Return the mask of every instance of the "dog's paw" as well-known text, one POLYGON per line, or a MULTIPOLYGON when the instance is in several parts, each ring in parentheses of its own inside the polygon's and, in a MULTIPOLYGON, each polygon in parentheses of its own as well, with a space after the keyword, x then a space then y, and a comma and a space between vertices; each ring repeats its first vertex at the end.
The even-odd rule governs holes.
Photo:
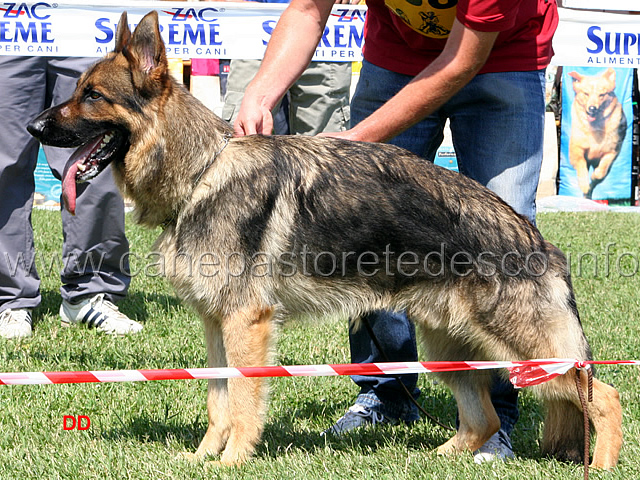
POLYGON ((220 469, 223 468, 230 468, 238 465, 233 464, 229 464, 219 460, 212 460, 204 462, 205 467, 208 468, 220 469))
POLYGON ((594 181, 598 182, 604 179, 609 172, 610 166, 610 164, 604 164, 603 166, 602 162, 598 167, 594 169, 591 175, 591 179, 594 181))
POLYGON ((238 466, 246 463, 249 459, 251 455, 249 451, 243 449, 237 450, 226 448, 222 454, 220 461, 221 464, 227 466, 238 466))
POLYGON ((228 463, 221 460, 208 460, 208 456, 196 453, 190 452, 182 452, 176 455, 175 459, 179 461, 185 461, 193 463, 201 463, 207 468, 227 468, 239 465, 239 463, 228 463))
POLYGON ((175 458, 177 460, 193 462, 198 462, 203 461, 205 457, 202 455, 192 452, 182 452, 178 454, 177 454, 175 458))
POLYGON ((585 196, 589 194, 591 190, 591 183, 589 179, 583 180, 584 179, 579 179, 579 187, 585 196))
POLYGON ((439 446, 436 450, 438 455, 447 456, 455 455, 460 453, 460 451, 457 447, 456 436, 453 437, 443 444, 439 446))

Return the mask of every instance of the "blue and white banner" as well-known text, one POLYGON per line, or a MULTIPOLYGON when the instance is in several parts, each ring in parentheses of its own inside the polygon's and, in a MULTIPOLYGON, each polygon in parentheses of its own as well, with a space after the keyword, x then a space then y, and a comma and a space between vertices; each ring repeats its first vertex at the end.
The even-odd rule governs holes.
POLYGON ((560 8, 560 22, 553 40, 553 45, 555 54, 551 64, 593 67, 640 68, 640 15, 560 8))
POLYGON ((640 11, 640 2, 637 0, 562 0, 562 6, 568 8, 583 9, 617 11, 640 11))
MULTIPOLYGON (((113 49, 115 29, 121 13, 126 10, 132 28, 150 10, 157 10, 168 56, 174 58, 262 59, 267 42, 286 4, 243 2, 177 2, 137 1, 129 4, 99 0, 90 5, 64 0, 64 3, 46 2, 0 2, 0 55, 100 57, 113 49)), ((640 68, 640 15, 560 8, 560 23, 554 39, 553 65, 595 66, 610 66, 620 68, 640 68)), ((363 34, 366 6, 335 5, 314 57, 318 61, 357 61, 362 59, 363 34)), ((612 6, 624 6, 626 0, 617 0, 612 6)))
MULTIPOLYGON (((189 58, 258 59, 262 57, 272 31, 286 5, 248 2, 136 2, 129 4, 97 1, 90 5, 66 2, 0 2, 0 55, 100 57, 113 50, 116 25, 123 11, 127 11, 129 23, 132 29, 146 13, 154 9, 158 11, 160 25, 168 56, 174 58, 189 58)), ((317 61, 360 61, 366 6, 339 5, 334 7, 323 36, 314 57, 317 61)))

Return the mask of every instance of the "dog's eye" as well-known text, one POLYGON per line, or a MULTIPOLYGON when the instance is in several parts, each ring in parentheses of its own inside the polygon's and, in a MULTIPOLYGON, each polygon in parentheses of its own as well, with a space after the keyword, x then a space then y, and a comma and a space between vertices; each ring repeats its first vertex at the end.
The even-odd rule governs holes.
POLYGON ((98 92, 94 90, 94 91, 89 92, 88 97, 89 98, 93 100, 97 100, 103 97, 102 96, 99 92, 98 92))

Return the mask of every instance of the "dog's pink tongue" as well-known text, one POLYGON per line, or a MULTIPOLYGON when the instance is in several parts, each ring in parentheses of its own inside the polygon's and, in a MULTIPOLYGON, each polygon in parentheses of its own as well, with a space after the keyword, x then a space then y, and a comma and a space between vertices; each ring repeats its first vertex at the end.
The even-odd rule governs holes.
POLYGON ((65 207, 70 214, 75 215, 76 201, 76 176, 78 169, 78 162, 72 162, 74 163, 67 164, 62 183, 62 196, 65 207))
POLYGON ((98 146, 104 136, 100 136, 85 145, 78 148, 70 157, 65 166, 63 171, 62 190, 62 196, 65 207, 70 214, 75 215, 76 203, 76 178, 78 170, 78 165, 85 161, 98 146))

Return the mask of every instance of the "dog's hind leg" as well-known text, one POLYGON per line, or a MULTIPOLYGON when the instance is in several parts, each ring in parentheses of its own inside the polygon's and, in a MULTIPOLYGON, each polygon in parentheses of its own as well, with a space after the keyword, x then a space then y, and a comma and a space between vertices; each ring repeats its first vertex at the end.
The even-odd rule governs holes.
POLYGON ((593 181, 601 182, 606 176, 608 174, 612 164, 618 155, 619 151, 616 151, 603 155, 598 164, 594 169, 591 175, 592 182, 593 181))
MULTIPOLYGON (((454 454, 463 451, 474 451, 481 447, 500 427, 500 421, 492 404, 490 394, 492 375, 490 371, 461 371, 441 373, 437 376, 451 389, 457 403, 458 410, 459 426, 456 434, 437 449, 439 454, 454 454)), ((428 358, 441 361, 473 360, 476 356, 467 342, 460 341, 443 329, 435 330, 423 327, 420 330, 423 343, 428 358)), ((427 324, 418 321, 416 326, 427 324)))
POLYGON ((558 460, 579 463, 583 461, 584 447, 584 440, 583 415, 579 408, 571 401, 564 399, 551 399, 546 402, 547 414, 544 423, 544 429, 542 445, 542 450, 543 454, 552 456, 558 460))
POLYGON ((490 400, 490 386, 492 377, 490 373, 479 371, 470 372, 453 372, 439 376, 451 389, 456 400, 458 409, 459 425, 456 434, 437 449, 438 454, 454 454, 463 451, 474 451, 481 447, 500 427, 500 421, 490 400))
MULTIPOLYGON (((529 319, 529 327, 532 334, 522 336, 519 343, 516 358, 571 358, 581 361, 591 360, 592 354, 580 322, 569 278, 552 273, 538 281, 538 285, 546 287, 539 296, 538 310, 529 319)), ((575 369, 571 369, 568 373, 535 387, 545 402, 548 410, 544 431, 543 451, 562 459, 583 460, 584 438, 583 409, 575 382, 576 378, 575 369)), ((593 383, 593 400, 587 407, 596 437, 592 467, 607 469, 616 466, 622 442, 622 413, 618 391, 594 378, 593 383)), ((588 391, 587 374, 582 371, 580 377, 583 393, 588 391)))
MULTIPOLYGON (((617 464, 620 450, 623 442, 622 423, 622 411, 617 390, 609 385, 594 379, 593 384, 593 401, 587 407, 597 435, 595 448, 591 465, 593 468, 608 469, 612 468, 617 464)), ((583 385, 587 382, 583 377, 583 385)))
MULTIPOLYGON (((554 456, 562 460, 583 461, 584 433, 582 408, 575 384, 575 369, 565 375, 540 386, 540 392, 545 399, 548 412, 546 417, 542 448, 543 452, 554 456)), ((594 468, 609 469, 616 465, 622 444, 622 413, 617 390, 594 378, 593 383, 593 401, 587 405, 590 420, 596 432, 596 442, 591 466, 594 468)), ((582 388, 586 395, 588 385, 586 372, 581 372, 582 388)))
MULTIPOLYGON (((223 414, 229 429, 229 435, 220 462, 226 465, 236 465, 246 462, 252 454, 262 434, 266 409, 267 385, 263 378, 233 378, 228 380, 228 408, 225 413, 210 413, 210 417, 223 414)), ((227 364, 232 367, 262 366, 268 363, 273 331, 273 308, 261 306, 246 308, 222 319, 222 331, 227 364)))

